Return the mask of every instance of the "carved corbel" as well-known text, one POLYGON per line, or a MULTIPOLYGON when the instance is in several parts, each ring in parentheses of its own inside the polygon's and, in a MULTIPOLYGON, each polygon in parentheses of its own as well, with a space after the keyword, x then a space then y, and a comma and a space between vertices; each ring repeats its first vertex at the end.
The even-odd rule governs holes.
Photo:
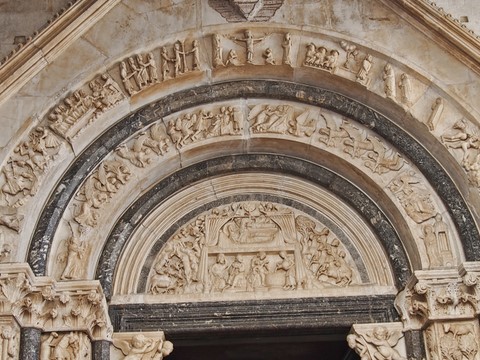
POLYGON ((161 360, 168 356, 173 350, 173 343, 165 339, 164 331, 159 331, 155 332, 129 333, 119 333, 113 334, 113 345, 111 348, 111 359, 135 359, 146 358, 158 360, 161 360))
POLYGON ((404 336, 402 332, 403 327, 401 323, 381 323, 377 324, 354 324, 347 338, 348 345, 364 360, 385 360, 389 359, 402 360, 406 360, 406 350, 404 336))

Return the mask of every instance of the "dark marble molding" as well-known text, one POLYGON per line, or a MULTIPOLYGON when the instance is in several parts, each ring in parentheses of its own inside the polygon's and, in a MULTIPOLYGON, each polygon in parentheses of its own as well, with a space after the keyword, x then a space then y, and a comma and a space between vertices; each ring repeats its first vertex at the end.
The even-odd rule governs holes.
MULTIPOLYGON (((46 275, 47 259, 56 229, 69 202, 81 185, 86 176, 111 152, 121 143, 136 132, 161 118, 182 110, 208 103, 239 98, 258 98, 293 101, 327 109, 348 117, 368 127, 393 145, 423 173, 444 203, 450 214, 459 234, 467 261, 480 261, 480 237, 473 217, 461 194, 439 162, 418 142, 394 123, 381 114, 357 101, 340 94, 317 87, 283 81, 267 80, 243 80, 205 85, 168 95, 124 118, 109 129, 78 156, 53 190, 40 216, 30 243, 28 261, 36 275, 46 275)), ((117 221, 116 229, 124 228, 110 235, 109 242, 115 242, 120 233, 134 228, 136 219, 131 222, 117 221)), ((392 257, 393 269, 404 279, 406 260, 392 257)), ((172 187, 168 182, 182 180, 178 177, 184 172, 180 171, 170 177, 169 181, 163 184, 172 187)), ((390 228, 384 236, 384 243, 390 243, 394 231, 390 228)), ((351 188, 352 193, 347 195, 355 202, 357 192, 362 193, 356 188, 351 188)), ((206 169, 197 169, 199 174, 206 174, 206 169)), ((112 274, 103 273, 103 279, 110 278, 112 274)), ((241 161, 250 161, 244 157, 241 161)), ((126 212, 131 213, 135 209, 131 209, 126 212)), ((394 256, 395 251, 389 255, 394 256)))
POLYGON ((353 323, 391 322, 398 321, 398 314, 393 307, 395 295, 387 295, 377 296, 366 296, 309 298, 263 300, 216 302, 176 303, 172 304, 138 304, 110 305, 109 312, 113 327, 115 332, 154 331, 163 330, 169 340, 204 338, 210 336, 224 336, 229 334, 255 336, 265 335, 274 331, 276 336, 291 334, 300 335, 308 335, 328 332, 340 328, 347 331, 353 323))

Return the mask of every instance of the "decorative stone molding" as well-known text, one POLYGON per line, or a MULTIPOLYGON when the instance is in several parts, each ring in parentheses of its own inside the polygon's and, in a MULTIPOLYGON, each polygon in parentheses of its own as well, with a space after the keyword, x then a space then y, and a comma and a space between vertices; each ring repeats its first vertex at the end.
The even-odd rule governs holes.
POLYGON ((350 348, 354 349, 356 353, 360 356, 362 360, 406 360, 406 352, 404 336, 402 332, 403 328, 402 323, 378 323, 376 324, 356 324, 352 326, 350 333, 347 337, 347 341, 350 348))
POLYGON ((112 329, 108 314, 108 307, 99 283, 95 281, 86 281, 64 282, 58 283, 49 277, 35 277, 27 264, 0 264, 0 316, 14 316, 20 326, 40 328, 46 332, 77 331, 85 332, 93 339, 107 339, 111 337, 112 329))

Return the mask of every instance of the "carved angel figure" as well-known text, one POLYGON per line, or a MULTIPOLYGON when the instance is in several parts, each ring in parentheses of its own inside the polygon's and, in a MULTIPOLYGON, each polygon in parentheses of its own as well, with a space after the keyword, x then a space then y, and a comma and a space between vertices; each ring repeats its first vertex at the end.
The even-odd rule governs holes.
POLYGON ((404 335, 400 332, 389 331, 385 326, 376 326, 371 332, 367 332, 364 334, 351 334, 347 336, 347 340, 350 347, 356 351, 360 356, 362 360, 406 360, 394 347, 396 346, 400 338, 404 335))
POLYGON ((113 344, 116 348, 120 349, 125 356, 123 360, 144 360, 148 359, 161 360, 173 351, 173 345, 170 341, 166 341, 163 337, 156 339, 147 337, 142 334, 137 334, 132 337, 131 341, 116 339, 113 340, 113 344))

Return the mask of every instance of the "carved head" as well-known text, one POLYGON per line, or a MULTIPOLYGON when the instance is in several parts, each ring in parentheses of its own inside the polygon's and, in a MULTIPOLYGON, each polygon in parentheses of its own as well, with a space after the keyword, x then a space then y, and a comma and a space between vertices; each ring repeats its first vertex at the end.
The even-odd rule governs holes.
POLYGON ((165 356, 170 355, 174 348, 173 346, 173 343, 169 341, 165 341, 163 344, 162 349, 161 351, 163 356, 165 356))

